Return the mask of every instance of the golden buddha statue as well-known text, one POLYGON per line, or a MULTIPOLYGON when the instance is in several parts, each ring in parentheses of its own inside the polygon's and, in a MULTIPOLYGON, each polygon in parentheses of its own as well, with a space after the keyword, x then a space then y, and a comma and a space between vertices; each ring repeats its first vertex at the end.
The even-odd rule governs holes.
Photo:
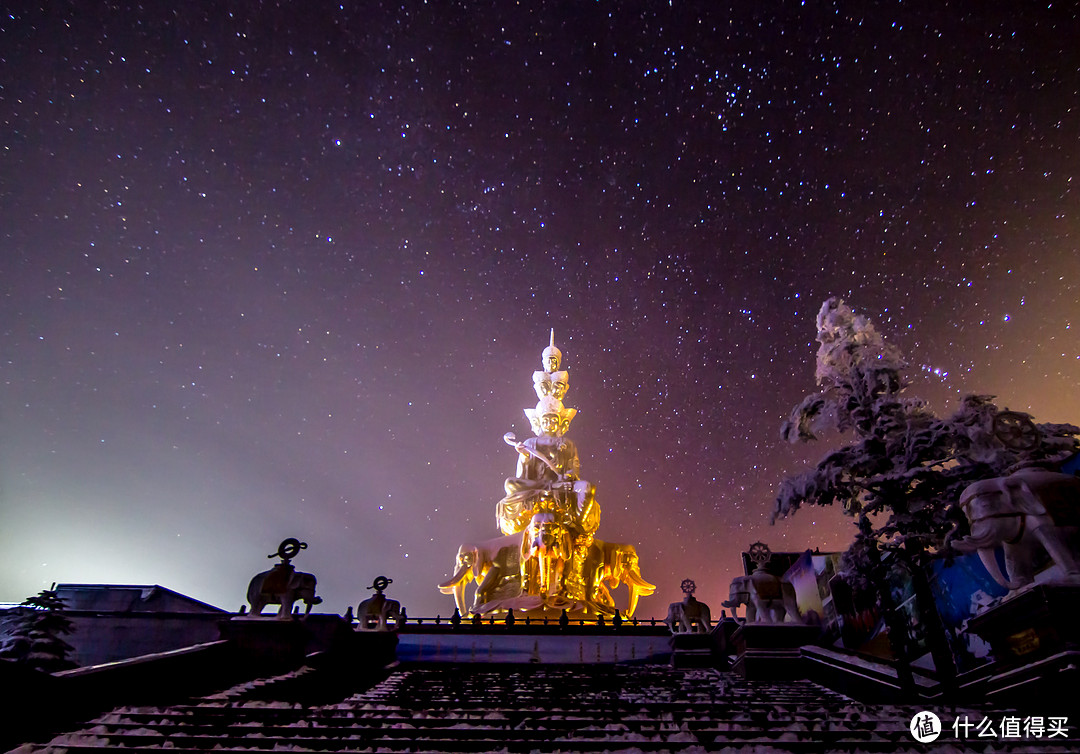
POLYGON ((566 523, 593 534, 599 523, 600 512, 595 500, 595 487, 588 482, 580 479, 580 463, 576 445, 563 435, 576 411, 562 407, 562 403, 551 396, 544 396, 534 409, 526 409, 537 436, 518 443, 510 432, 503 438, 519 452, 515 475, 504 481, 505 497, 496 505, 496 520, 504 535, 521 532, 535 513, 543 512, 557 513, 566 523))
POLYGON ((534 408, 524 409, 535 436, 519 442, 512 432, 503 437, 517 452, 516 470, 504 483, 504 496, 496 504, 496 522, 503 536, 482 542, 461 544, 453 577, 438 586, 444 594, 453 594, 460 613, 491 614, 512 610, 541 617, 557 617, 564 609, 578 617, 612 615, 617 611, 609 589, 626 582, 631 597, 624 615, 631 617, 639 597, 651 594, 656 588, 641 578, 636 551, 632 545, 604 542, 595 538, 601 517, 594 484, 582 479, 577 446, 565 436, 578 410, 564 407, 562 400, 569 387, 569 371, 559 369, 563 355, 554 345, 553 329, 549 345, 542 353, 544 371, 533 372, 533 384, 539 400, 534 408), (465 597, 465 587, 474 580, 477 584, 471 603, 465 597))

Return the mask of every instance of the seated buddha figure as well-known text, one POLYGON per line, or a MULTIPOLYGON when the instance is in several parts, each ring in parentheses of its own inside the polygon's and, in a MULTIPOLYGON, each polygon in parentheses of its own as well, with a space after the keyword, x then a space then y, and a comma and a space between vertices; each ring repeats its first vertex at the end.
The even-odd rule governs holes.
POLYGON ((496 516, 500 528, 506 535, 522 532, 536 513, 554 513, 564 525, 580 534, 591 535, 599 525, 600 511, 595 499, 595 486, 580 478, 580 462, 575 443, 563 436, 577 410, 564 408, 560 400, 548 394, 538 402, 535 408, 525 410, 536 436, 517 443, 509 434, 506 442, 512 442, 519 455, 515 475, 506 479, 504 484, 505 496, 497 505, 496 516))

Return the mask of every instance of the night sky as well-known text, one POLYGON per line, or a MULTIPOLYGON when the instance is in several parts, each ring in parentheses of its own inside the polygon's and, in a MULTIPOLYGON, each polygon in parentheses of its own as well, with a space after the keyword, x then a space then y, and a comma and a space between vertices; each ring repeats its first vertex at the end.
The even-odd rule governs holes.
POLYGON ((504 2, 296 3, 7 3, 0 28, 0 600, 17 601, 55 582, 160 584, 234 611, 280 540, 294 535, 310 544, 294 564, 317 575, 328 612, 355 605, 380 573, 413 617, 452 613, 453 599, 438 593, 461 542, 497 536, 494 509, 517 458, 502 433, 530 434, 522 409, 536 404, 530 381, 552 326, 572 380, 565 404, 580 409, 570 432, 603 511, 598 537, 637 544, 644 577, 660 587, 638 612, 662 617, 688 576, 718 614, 743 548, 760 539, 776 550, 844 549, 855 530, 836 510, 808 509, 773 527, 768 522, 778 482, 843 441, 836 436, 809 448, 781 444, 779 424, 814 383, 814 316, 827 296, 840 295, 910 358, 911 393, 947 414, 960 394, 982 392, 1041 421, 1080 421, 1080 14, 1075 3, 917 2, 504 2))

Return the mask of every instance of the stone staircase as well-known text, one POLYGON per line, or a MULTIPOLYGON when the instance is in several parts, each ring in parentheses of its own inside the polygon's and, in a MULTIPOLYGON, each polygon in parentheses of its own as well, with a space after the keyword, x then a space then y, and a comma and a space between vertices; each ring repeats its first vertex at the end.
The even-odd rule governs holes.
POLYGON ((1002 713, 929 708, 940 716, 946 730, 934 745, 917 744, 907 729, 918 708, 861 704, 809 681, 757 682, 709 669, 675 669, 661 665, 481 665, 444 663, 401 668, 366 691, 341 690, 339 681, 326 682, 326 671, 308 668, 275 678, 247 683, 188 704, 159 708, 119 708, 98 718, 79 731, 58 736, 48 743, 22 745, 16 753, 92 754, 108 748, 128 752, 168 750, 176 754, 220 752, 646 752, 1001 751, 1080 752, 1080 738, 1069 728, 1068 738, 1004 740, 1000 738, 955 738, 951 720, 966 713, 973 722, 1002 713))

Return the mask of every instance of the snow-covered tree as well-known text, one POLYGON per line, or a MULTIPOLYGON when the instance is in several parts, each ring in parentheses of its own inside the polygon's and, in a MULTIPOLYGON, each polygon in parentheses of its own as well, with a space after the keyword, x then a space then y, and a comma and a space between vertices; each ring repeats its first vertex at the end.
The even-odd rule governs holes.
MULTIPOLYGON (((968 395, 953 415, 941 420, 923 401, 902 396, 907 384, 903 374, 906 364, 897 349, 883 338, 866 318, 855 314, 839 297, 826 300, 817 317, 818 337, 817 380, 821 390, 804 398, 781 428, 782 436, 791 443, 814 440, 827 429, 851 434, 852 442, 826 455, 814 468, 783 480, 776 500, 773 520, 791 515, 804 504, 824 505, 839 503, 847 514, 858 517, 863 530, 886 550, 903 545, 916 557, 939 550, 955 520, 954 504, 967 484, 1027 466, 1052 467, 1080 449, 1080 428, 1067 424, 1034 424, 1028 414, 999 410, 989 395, 968 395)), ((858 540, 848 560, 859 572, 858 540)))
POLYGON ((894 551, 908 568, 921 572, 929 558, 943 549, 945 538, 958 519, 955 503, 966 486, 978 480, 1002 475, 1026 466, 1053 467, 1080 449, 1080 428, 1067 424, 1035 424, 1026 413, 999 410, 989 395, 968 395, 950 418, 938 418, 923 401, 905 397, 905 363, 898 349, 885 341, 870 322, 835 297, 825 301, 817 317, 818 336, 817 379, 820 391, 804 398, 781 428, 782 436, 791 443, 815 440, 824 431, 833 430, 850 435, 849 443, 827 454, 815 467, 783 480, 776 499, 773 520, 794 514, 802 505, 840 504, 845 513, 856 518, 857 532, 844 560, 844 578, 856 590, 870 590, 872 581, 881 578, 881 551, 894 551))
POLYGON ((67 656, 74 650, 61 637, 72 633, 74 629, 71 621, 64 612, 64 602, 55 591, 44 590, 36 596, 29 597, 19 606, 10 611, 3 620, 4 628, 0 649, 0 658, 16 661, 45 672, 53 672, 77 667, 67 656))

